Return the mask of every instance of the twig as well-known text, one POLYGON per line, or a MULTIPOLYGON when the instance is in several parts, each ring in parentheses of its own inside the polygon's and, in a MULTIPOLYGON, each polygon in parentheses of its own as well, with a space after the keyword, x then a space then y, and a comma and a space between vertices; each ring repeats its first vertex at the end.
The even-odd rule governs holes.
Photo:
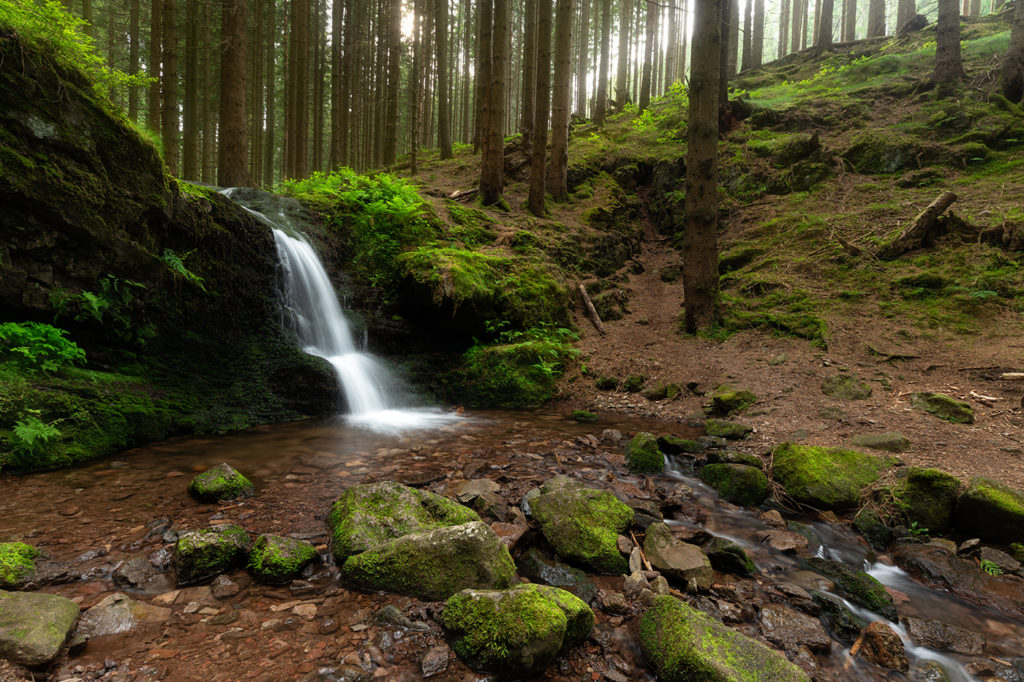
POLYGON ((597 331, 603 336, 607 333, 601 320, 583 284, 578 286, 588 317, 597 331))
POLYGON ((646 568, 646 570, 653 570, 652 566, 646 557, 642 549, 640 544, 637 540, 634 533, 630 530, 630 535, 632 539, 640 554, 643 564, 646 568))

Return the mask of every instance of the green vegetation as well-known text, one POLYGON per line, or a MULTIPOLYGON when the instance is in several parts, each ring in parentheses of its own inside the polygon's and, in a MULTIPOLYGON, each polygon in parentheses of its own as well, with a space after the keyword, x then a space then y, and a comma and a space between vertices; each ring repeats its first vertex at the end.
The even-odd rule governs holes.
POLYGON ((25 369, 53 372, 74 364, 82 364, 85 360, 85 352, 75 343, 66 338, 67 331, 42 323, 27 322, 23 323, 6 322, 0 324, 0 360, 11 363, 25 369))
POLYGON ((0 543, 0 589, 19 589, 25 581, 33 576, 36 570, 34 560, 40 556, 40 552, 33 546, 19 542, 0 543))
POLYGON ((297 578, 305 567, 317 557, 316 549, 310 544, 293 538, 271 535, 260 535, 256 540, 250 552, 247 567, 250 573, 260 581, 267 583, 285 583, 297 578))
POLYGON ((1004 572, 1002 568, 991 560, 982 559, 979 563, 979 568, 986 573, 992 576, 1001 576, 1004 572))
POLYGON ((772 452, 772 463, 773 477, 784 487, 787 494, 798 502, 822 509, 843 509, 856 507, 859 503, 862 492, 877 480, 884 469, 896 461, 851 450, 784 443, 775 447, 772 452))

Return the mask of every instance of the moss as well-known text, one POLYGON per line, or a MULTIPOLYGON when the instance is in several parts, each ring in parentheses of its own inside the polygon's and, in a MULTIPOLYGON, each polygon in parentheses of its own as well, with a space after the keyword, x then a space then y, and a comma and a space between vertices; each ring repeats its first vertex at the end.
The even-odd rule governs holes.
POLYGON ((19 542, 9 542, 0 544, 0 588, 7 589, 17 589, 28 579, 34 575, 36 570, 34 561, 41 553, 33 546, 19 542))
POLYGON ((698 442, 693 440, 681 438, 673 435, 664 435, 657 438, 658 448, 667 454, 673 455, 683 453, 697 454, 704 452, 704 447, 698 442))
POLYGON ((645 398, 652 401, 657 401, 675 397, 681 390, 680 385, 675 383, 669 383, 656 386, 642 391, 641 395, 645 398))
POLYGON ((894 462, 890 459, 885 459, 852 450, 783 443, 773 448, 773 476, 794 500, 822 509, 837 509, 852 508, 858 505, 862 491, 878 479, 882 470, 894 462))
POLYGON ((886 520, 875 510, 869 507, 863 507, 853 519, 853 525, 868 541, 876 549, 884 550, 895 539, 895 535, 886 520))
POLYGON ((595 413, 584 410, 574 410, 569 417, 573 420, 582 423, 594 423, 600 420, 600 417, 595 413))
POLYGON ((182 533, 177 540, 174 553, 178 585, 194 584, 245 564, 251 542, 247 532, 240 526, 231 524, 182 533))
POLYGON ((881 583, 863 571, 854 571, 839 563, 828 559, 815 557, 802 560, 812 569, 820 573, 835 583, 836 587, 853 602, 894 621, 898 619, 892 598, 881 583))
POLYGON ((298 577, 305 566, 312 562, 317 556, 316 550, 311 544, 292 538, 270 535, 260 535, 256 540, 249 555, 248 569, 259 581, 267 583, 284 583, 298 577))
POLYGON ((645 375, 630 375, 623 382, 622 386, 627 392, 634 393, 640 392, 643 388, 647 379, 645 375))
POLYGON ((909 136, 886 130, 868 130, 855 134, 844 155, 859 173, 889 174, 908 168, 916 168, 922 159, 927 161, 936 158, 938 152, 909 136))
POLYGON ((708 464, 701 471, 701 479, 716 490, 723 499, 734 504, 748 506, 757 505, 764 501, 767 494, 768 481, 766 476, 760 469, 742 464, 708 464))
POLYGON ((254 494, 254 486, 248 479, 225 462, 199 474, 192 479, 188 489, 190 494, 203 501, 212 502, 248 497, 254 494))
POLYGON ((945 532, 950 524, 961 482, 956 477, 936 469, 911 467, 904 478, 892 487, 892 495, 896 505, 903 513, 909 523, 913 523, 936 534, 945 532))
POLYGON ((1006 544, 1013 542, 1024 542, 1024 493, 992 479, 984 477, 974 477, 967 488, 958 499, 954 515, 954 525, 958 531, 991 541, 1006 544))
POLYGON ((718 419, 707 419, 704 423, 705 431, 706 435, 711 436, 725 438, 731 440, 740 440, 752 433, 753 428, 743 424, 735 422, 718 419))
POLYGON ((733 388, 727 385, 720 385, 710 395, 710 403, 706 406, 705 411, 709 416, 719 416, 726 417, 741 413, 757 402, 757 396, 749 390, 733 388))
POLYGON ((741 575, 752 575, 756 570, 756 566, 741 546, 732 541, 722 538, 715 538, 703 548, 715 570, 731 572, 741 575))
POLYGON ((629 470, 634 473, 641 473, 660 472, 664 467, 664 457, 660 451, 657 438, 649 432, 640 432, 630 440, 625 449, 625 454, 629 470))
POLYGON ((617 378, 608 376, 601 376, 595 380, 595 386, 598 390, 607 391, 618 389, 619 381, 617 378))
POLYGON ((970 424, 974 423, 974 412, 967 403, 956 400, 943 394, 928 392, 916 392, 911 395, 911 405, 916 409, 922 410, 939 418, 953 423, 970 424))
POLYGON ((870 397, 873 389, 867 384, 856 377, 848 374, 838 374, 822 378, 821 389, 824 394, 831 397, 846 400, 861 400, 870 397))
POLYGON ((911 445, 911 441, 900 433, 896 432, 890 432, 879 434, 858 434, 852 437, 849 441, 855 446, 897 453, 905 451, 909 449, 911 445))
POLYGON ((1024 543, 1016 542, 1009 544, 1009 553, 1015 560, 1019 561, 1024 562, 1024 543))

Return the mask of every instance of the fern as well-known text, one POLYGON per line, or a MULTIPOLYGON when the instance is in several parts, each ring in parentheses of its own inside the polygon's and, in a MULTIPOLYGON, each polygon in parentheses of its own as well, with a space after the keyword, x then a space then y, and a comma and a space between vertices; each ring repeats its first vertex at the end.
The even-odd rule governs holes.
POLYGON ((980 561, 979 568, 990 575, 995 576, 999 576, 1004 573, 1003 569, 991 560, 984 559, 980 561))
POLYGON ((13 456, 10 462, 20 467, 37 468, 46 464, 51 458, 52 452, 60 439, 61 433, 57 426, 61 420, 48 423, 38 419, 39 410, 29 410, 31 414, 24 419, 17 421, 14 426, 11 434, 7 439, 13 456))
POLYGON ((86 353, 76 344, 65 337, 66 331, 47 324, 31 322, 21 323, 8 322, 0 324, 0 359, 7 360, 27 369, 53 372, 72 364, 84 362, 86 353))
POLYGON ((180 256, 168 247, 164 252, 160 259, 163 264, 172 272, 181 277, 204 292, 206 291, 203 277, 197 275, 186 267, 184 262, 194 251, 189 251, 180 256))

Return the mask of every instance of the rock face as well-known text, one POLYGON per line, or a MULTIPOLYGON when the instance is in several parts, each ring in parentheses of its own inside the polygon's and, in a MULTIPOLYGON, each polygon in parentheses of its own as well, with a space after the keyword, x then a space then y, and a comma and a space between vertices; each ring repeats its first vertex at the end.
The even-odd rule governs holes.
POLYGON ((332 507, 328 519, 328 524, 332 531, 332 551, 340 565, 351 555, 379 547, 384 542, 407 534, 420 533, 444 527, 458 525, 481 520, 476 512, 440 495, 390 482, 355 485, 345 490, 332 507))
POLYGON ((783 682, 810 681, 808 675, 779 653, 731 628, 724 626, 705 614, 670 596, 654 597, 653 605, 643 616, 640 623, 640 644, 645 655, 654 666, 661 682, 687 682, 694 680, 713 682, 731 682, 739 680, 783 682))
POLYGON ((628 467, 631 472, 637 473, 661 472, 664 466, 664 460, 659 448, 658 440, 653 434, 646 432, 640 432, 628 443, 625 449, 625 453, 628 467))
POLYGON ((39 555, 39 551, 33 546, 19 542, 11 542, 7 543, 0 543, 0 589, 19 589, 37 573, 34 561, 39 555))
POLYGON ((861 400, 870 397, 872 393, 872 389, 869 385, 853 376, 844 374, 827 376, 822 380, 821 389, 825 395, 844 400, 861 400))
POLYGON ((238 525, 229 524, 207 529, 185 532, 180 535, 175 546, 175 562, 177 573, 177 581, 179 585, 187 585, 197 583, 245 564, 251 542, 245 530, 238 525))
POLYGON ((316 549, 309 543, 292 538, 274 535, 264 534, 257 538, 249 555, 248 568, 251 574, 263 583, 285 583, 299 577, 304 567, 313 561, 317 557, 316 549))
POLYGON ((578 481, 559 475, 543 485, 538 496, 531 500, 530 507, 534 519, 539 523, 542 534, 559 555, 565 559, 581 563, 600 573, 619 574, 627 572, 628 563, 618 550, 617 538, 628 526, 633 518, 633 511, 608 491, 583 487, 578 481))
POLYGON ((56 658, 79 615, 79 607, 73 602, 60 596, 41 593, 16 593, 0 591, 0 654, 15 663, 31 667, 44 666, 56 658))
POLYGON ((449 598, 439 620, 454 639, 453 648, 474 669, 496 671, 503 675, 517 677, 539 672, 553 661, 558 652, 581 644, 588 636, 594 624, 594 614, 587 605, 573 595, 560 589, 525 583, 505 591, 465 590, 449 598))
POLYGON ((83 613, 77 632, 91 636, 101 636, 119 634, 144 625, 159 625, 165 622, 171 613, 170 609, 164 608, 133 600, 123 593, 116 593, 106 597, 83 613))
POLYGON ((950 474, 934 469, 912 467, 907 470, 907 476, 893 488, 893 496, 896 504, 904 513, 908 521, 916 523, 934 533, 942 533, 948 529, 957 500, 957 493, 960 487, 960 481, 950 474))
POLYGON ((911 405, 916 409, 924 411, 946 421, 956 423, 969 424, 974 423, 974 413, 968 404, 942 394, 929 392, 916 392, 911 395, 911 405))
POLYGON ((897 615, 892 598, 881 583, 863 571, 855 571, 838 562, 822 558, 814 557, 803 560, 811 569, 820 573, 833 582, 842 594, 851 601, 893 621, 897 620, 897 615))
POLYGON ((699 547, 676 539, 665 523, 653 523, 647 529, 644 544, 644 552, 653 567, 669 578, 677 580, 686 585, 691 580, 696 581, 697 587, 704 590, 710 587, 714 576, 714 572, 709 559, 699 547))
POLYGON ((248 497, 254 494, 255 488, 249 480, 235 469, 226 463, 222 463, 195 476, 190 483, 188 490, 191 495, 204 502, 214 502, 248 497))
POLYGON ((345 560, 341 568, 342 578, 349 583, 369 589, 393 591, 431 601, 442 600, 461 590, 469 588, 505 588, 512 582, 515 567, 507 548, 490 527, 479 520, 461 525, 448 526, 425 532, 408 534, 385 542, 345 560))
POLYGON ((727 501, 738 505, 751 506, 759 504, 764 501, 767 494, 768 481, 766 475, 760 469, 742 464, 723 464, 708 464, 701 470, 701 478, 718 492, 721 497, 727 501))
POLYGON ((899 672, 907 672, 909 668, 909 663, 906 657, 903 643, 899 636, 891 627, 881 622, 873 622, 865 629, 863 643, 860 652, 865 659, 882 667, 899 672))
POLYGON ((954 524, 958 530, 970 536, 975 536, 1003 544, 1024 541, 1024 494, 999 482, 983 477, 975 477, 958 501, 954 520, 954 524))
POLYGON ((800 502, 821 509, 846 509, 856 507, 859 502, 862 491, 878 479, 881 471, 889 465, 889 461, 867 454, 840 448, 829 448, 783 443, 773 449, 773 475, 791 497, 800 502))

